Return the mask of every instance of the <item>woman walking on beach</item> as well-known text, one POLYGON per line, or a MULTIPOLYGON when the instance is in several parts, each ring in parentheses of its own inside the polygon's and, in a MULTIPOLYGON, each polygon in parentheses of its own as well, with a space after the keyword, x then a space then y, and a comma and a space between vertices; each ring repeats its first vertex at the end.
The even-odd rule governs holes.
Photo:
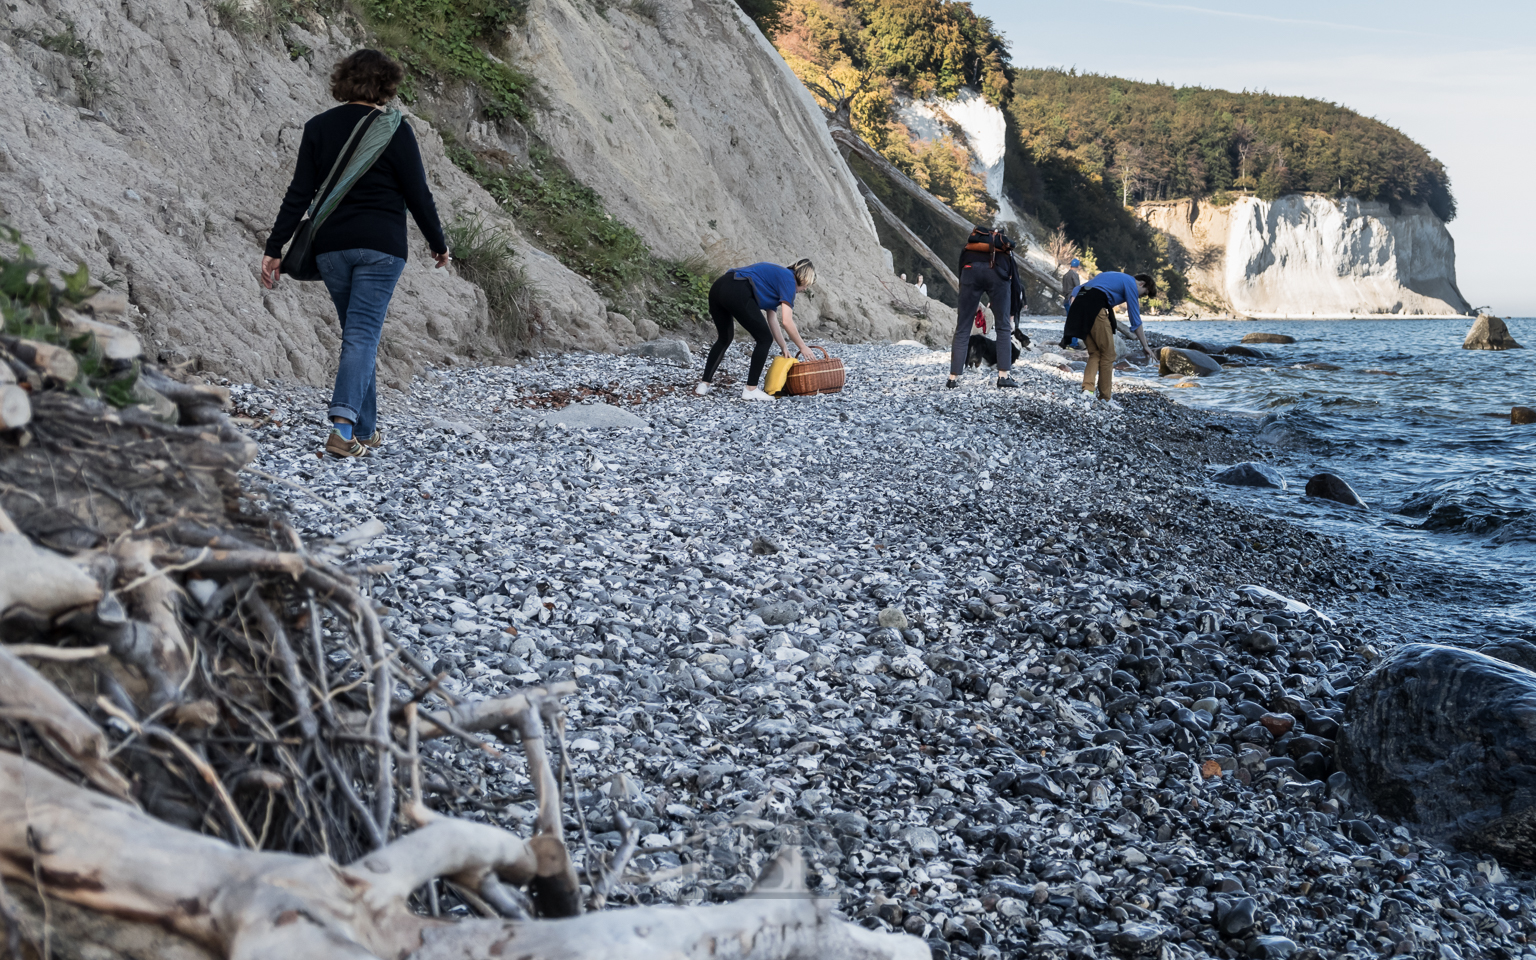
POLYGON ((394 97, 405 74, 401 65, 377 50, 362 49, 341 60, 331 74, 331 95, 343 104, 313 117, 305 124, 295 171, 265 247, 261 283, 270 290, 280 279, 282 252, 325 179, 338 163, 362 120, 377 112, 373 121, 399 124, 390 141, 370 167, 360 175, 313 238, 316 264, 338 313, 342 334, 341 354, 328 414, 333 425, 324 450, 336 457, 360 457, 383 442, 376 411, 376 354, 389 302, 408 257, 405 213, 408 209, 430 246, 437 268, 446 267, 451 260, 411 126, 383 106, 394 97))
POLYGON ((801 356, 810 357, 810 351, 799 335, 792 312, 795 295, 811 286, 815 280, 815 267, 809 259, 802 258, 788 267, 764 262, 726 272, 713 283, 708 298, 709 312, 717 328, 717 339, 711 348, 700 383, 695 388, 696 395, 705 395, 713 389, 712 381, 726 350, 733 340, 737 322, 754 337, 755 345, 742 398, 749 400, 772 400, 772 396, 762 390, 758 385, 772 345, 776 341, 783 355, 788 356, 785 334, 793 341, 801 356))

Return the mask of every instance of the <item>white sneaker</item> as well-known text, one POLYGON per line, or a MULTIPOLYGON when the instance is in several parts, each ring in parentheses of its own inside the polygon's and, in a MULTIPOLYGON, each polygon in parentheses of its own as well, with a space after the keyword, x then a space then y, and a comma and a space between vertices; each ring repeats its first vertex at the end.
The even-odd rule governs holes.
POLYGON ((700 381, 694 389, 694 393, 699 396, 704 396, 709 394, 712 392, 713 388, 712 384, 700 381))
POLYGON ((744 389, 742 395, 742 399, 746 400, 761 401, 770 401, 776 399, 758 387, 749 387, 744 389))

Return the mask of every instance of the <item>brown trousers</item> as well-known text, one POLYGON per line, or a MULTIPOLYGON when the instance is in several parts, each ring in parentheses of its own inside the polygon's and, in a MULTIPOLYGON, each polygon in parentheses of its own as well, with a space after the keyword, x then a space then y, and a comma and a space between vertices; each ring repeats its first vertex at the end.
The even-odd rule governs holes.
POLYGON ((1085 340, 1088 356, 1083 376, 1083 391, 1093 391, 1098 380, 1097 392, 1099 397, 1109 401, 1112 397, 1113 366, 1116 360, 1116 349, 1114 339, 1114 322, 1111 310, 1101 310, 1088 331, 1085 340))

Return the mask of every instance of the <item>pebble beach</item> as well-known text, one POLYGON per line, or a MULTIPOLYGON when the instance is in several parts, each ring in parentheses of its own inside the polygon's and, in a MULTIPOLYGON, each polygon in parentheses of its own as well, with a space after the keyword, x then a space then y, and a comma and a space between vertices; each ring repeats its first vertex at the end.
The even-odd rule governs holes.
MULTIPOLYGON (((768 858, 786 842, 804 848, 814 891, 869 928, 907 931, 928 941, 935 957, 1488 957, 1536 959, 1535 885, 1489 860, 1441 847, 1363 809, 1333 757, 1346 696, 1395 639, 1351 615, 1351 596, 1390 593, 1390 566, 1334 538, 1229 501, 1207 481, 1213 467, 1260 458, 1257 421, 1178 405, 1133 378, 1117 379, 1118 411, 1082 400, 1077 377, 1027 353, 1013 371, 1021 390, 995 390, 992 370, 967 371, 962 389, 942 390, 949 355, 901 344, 835 346, 850 370, 843 394, 753 404, 739 400, 740 346, 732 349, 715 395, 693 396, 696 371, 656 358, 569 355, 427 372, 407 394, 380 399, 387 443, 364 460, 319 459, 325 395, 289 384, 233 385, 234 405, 262 450, 247 483, 253 510, 280 515, 364 572, 394 641, 443 674, 442 689, 462 699, 504 696, 521 686, 575 680, 567 701, 568 819, 579 856, 603 856, 619 845, 618 812, 641 827, 641 852, 614 903, 725 901, 743 894, 768 858)), ((516 829, 533 820, 532 791, 519 762, 442 739, 426 747, 433 805, 516 829)))

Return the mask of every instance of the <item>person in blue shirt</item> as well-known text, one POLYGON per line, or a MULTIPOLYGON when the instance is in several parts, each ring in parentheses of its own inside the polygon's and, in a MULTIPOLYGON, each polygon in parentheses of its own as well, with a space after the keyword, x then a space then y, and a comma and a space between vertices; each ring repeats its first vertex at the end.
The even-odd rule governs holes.
POLYGON ((783 354, 788 357, 785 333, 793 340, 801 356, 810 359, 812 355, 798 333, 792 310, 796 293, 807 289, 815 281, 815 267, 809 259, 802 258, 788 267, 766 262, 728 271, 714 282, 707 297, 710 314, 717 328, 717 339, 710 350, 701 380, 694 391, 702 397, 713 390, 712 381, 726 350, 733 341, 736 323, 740 323, 756 341, 742 398, 750 400, 772 400, 772 396, 760 389, 758 385, 772 345, 777 342, 783 354))
POLYGON ((1147 356, 1151 355, 1140 314, 1140 299, 1156 296, 1157 287, 1152 277, 1143 273, 1133 276, 1119 272, 1104 272, 1072 290, 1060 346, 1067 347, 1073 338, 1083 339, 1089 354, 1083 377, 1083 391, 1097 391, 1098 398, 1109 403, 1112 399, 1113 365, 1116 359, 1114 307, 1125 304, 1130 328, 1137 335, 1147 356))

